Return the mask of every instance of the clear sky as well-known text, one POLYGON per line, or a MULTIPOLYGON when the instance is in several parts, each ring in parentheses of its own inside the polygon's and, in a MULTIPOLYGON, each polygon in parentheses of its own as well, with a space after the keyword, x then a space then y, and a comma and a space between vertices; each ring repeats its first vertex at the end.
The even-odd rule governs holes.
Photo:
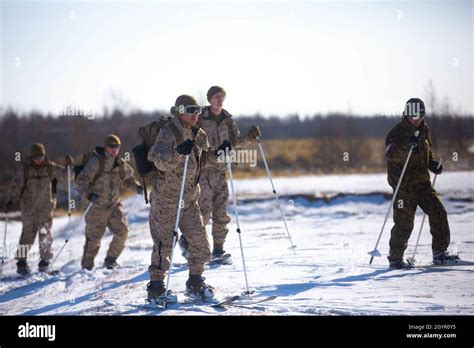
POLYGON ((54 1, 1 1, 1 105, 14 107, 24 111, 35 109, 54 112, 68 105, 99 112, 105 104, 111 104, 111 94, 120 94, 133 107, 145 110, 168 109, 179 94, 194 94, 202 104, 206 102, 205 94, 210 85, 222 85, 227 91, 226 108, 234 114, 251 114, 257 112, 284 116, 291 113, 307 114, 350 111, 354 114, 399 113, 410 96, 424 97, 427 84, 431 79, 440 99, 447 97, 455 108, 474 115, 473 61, 474 1, 354 1, 338 2, 316 1, 151 1, 147 2, 103 1, 86 2, 54 1))

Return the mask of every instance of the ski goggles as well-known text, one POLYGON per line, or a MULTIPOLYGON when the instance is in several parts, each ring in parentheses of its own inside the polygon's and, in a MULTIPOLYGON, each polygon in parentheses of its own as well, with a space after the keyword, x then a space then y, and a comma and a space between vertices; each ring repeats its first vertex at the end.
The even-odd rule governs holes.
POLYGON ((203 109, 202 106, 198 105, 181 105, 177 107, 177 109, 179 114, 201 114, 203 109))
POLYGON ((110 143, 112 144, 107 144, 107 147, 117 149, 121 147, 121 146, 120 144, 110 143))

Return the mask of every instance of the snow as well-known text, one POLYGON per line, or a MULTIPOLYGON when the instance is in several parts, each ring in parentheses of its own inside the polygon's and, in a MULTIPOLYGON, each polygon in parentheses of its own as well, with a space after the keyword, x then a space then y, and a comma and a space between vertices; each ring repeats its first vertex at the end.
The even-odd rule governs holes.
MULTIPOLYGON (((235 180, 249 286, 260 296, 278 295, 275 300, 249 308, 216 308, 188 301, 183 294, 188 271, 186 262, 176 249, 170 284, 180 302, 187 302, 163 311, 133 307, 129 303, 144 303, 152 243, 148 228, 148 209, 142 197, 130 197, 123 202, 129 214, 130 231, 126 249, 119 260, 121 267, 113 271, 102 268, 102 263, 112 236, 107 232, 96 260, 96 268, 91 271, 80 270, 80 262, 84 240, 84 222, 77 215, 72 222, 74 232, 68 229, 68 217, 55 218, 53 228, 55 253, 69 240, 54 268, 61 267, 60 275, 52 276, 36 273, 36 265, 39 260, 37 244, 31 252, 29 260, 34 272, 28 279, 16 275, 13 257, 21 229, 21 222, 13 221, 8 224, 7 242, 9 259, 4 266, 4 279, 0 283, 0 314, 5 315, 285 315, 474 315, 474 261, 452 266, 431 266, 431 237, 426 223, 416 255, 420 265, 427 266, 409 270, 391 271, 387 269, 388 242, 392 221, 388 222, 378 248, 382 255, 370 266, 368 252, 373 248, 389 205, 390 191, 384 174, 365 175, 339 175, 274 178, 274 184, 279 194, 292 238, 296 248, 294 254, 273 198, 268 178, 235 180)), ((474 216, 474 172, 450 172, 439 176, 436 184, 448 210, 451 233, 451 251, 460 251, 462 260, 474 260, 473 220, 474 216)), ((228 211, 233 216, 225 249, 233 255, 233 265, 209 266, 204 274, 207 282, 216 288, 216 295, 222 299, 241 293, 246 289, 238 238, 232 204, 228 211)), ((411 256, 422 216, 419 210, 406 256, 411 256)))

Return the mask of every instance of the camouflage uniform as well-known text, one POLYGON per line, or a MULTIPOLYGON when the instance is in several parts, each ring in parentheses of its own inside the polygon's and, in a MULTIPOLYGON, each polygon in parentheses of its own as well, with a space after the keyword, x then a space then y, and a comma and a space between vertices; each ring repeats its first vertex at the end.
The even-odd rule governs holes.
POLYGON ((93 205, 85 217, 86 227, 85 235, 86 239, 82 261, 82 268, 90 269, 94 267, 94 259, 98 252, 100 247, 101 241, 107 226, 113 234, 113 238, 107 253, 107 257, 117 258, 120 255, 124 248, 128 233, 128 227, 120 199, 120 195, 122 184, 130 188, 135 188, 140 185, 135 179, 133 175, 133 169, 122 159, 118 157, 115 158, 106 152, 103 147, 97 147, 95 154, 87 163, 76 179, 77 188, 85 202, 88 196, 92 193, 98 194, 98 198, 94 201, 93 205), (103 172, 99 177, 95 179, 96 174, 99 173, 100 163, 99 155, 104 161, 104 168, 103 172))
MULTIPOLYGON (((223 162, 215 162, 215 164, 203 168, 200 179, 201 193, 199 204, 203 217, 204 225, 207 225, 212 215, 212 232, 214 248, 222 248, 228 232, 227 226, 230 221, 230 217, 227 212, 227 205, 229 193, 226 176, 227 170, 227 164, 223 162)), ((219 146, 226 140, 230 142, 233 149, 250 145, 255 140, 247 136, 241 136, 238 128, 231 115, 226 110, 222 109, 221 115, 217 116, 211 113, 210 107, 205 107, 200 117, 200 125, 207 135, 209 142, 211 151, 216 151, 219 146)))
POLYGON ((22 231, 19 243, 20 247, 17 252, 16 259, 21 260, 26 260, 28 251, 31 247, 35 240, 37 232, 39 231, 39 247, 41 260, 48 261, 52 258, 51 246, 53 241, 51 232, 54 210, 56 206, 56 196, 53 187, 53 180, 67 180, 67 168, 50 161, 45 158, 43 163, 39 166, 33 163, 31 157, 28 157, 23 164, 18 169, 11 183, 10 196, 10 200, 14 200, 20 197, 20 207, 22 215, 22 231))
MULTIPOLYGON (((389 261, 393 262, 402 260, 410 236, 414 226, 414 219, 417 205, 429 216, 430 231, 432 235, 432 250, 434 255, 447 250, 450 242, 450 231, 446 211, 437 193, 432 186, 428 169, 433 166, 432 143, 428 126, 424 122, 417 128, 420 132, 418 145, 413 151, 393 206, 393 220, 395 224, 391 231, 389 261)), ((386 138, 386 148, 388 181, 390 185, 395 190, 410 148, 409 139, 417 129, 403 118, 389 133, 386 138)))
POLYGON ((200 170, 204 159, 203 152, 209 147, 206 135, 202 130, 184 128, 178 117, 174 116, 168 125, 161 128, 154 144, 148 154, 148 160, 154 163, 159 172, 152 183, 152 190, 150 196, 150 211, 149 215, 150 231, 154 244, 151 256, 151 264, 149 268, 150 277, 152 281, 162 281, 169 269, 173 238, 173 234, 184 167, 185 157, 177 153, 177 145, 189 139, 195 139, 195 145, 192 152, 189 156, 187 174, 185 180, 185 187, 179 227, 182 233, 189 242, 189 275, 198 276, 202 274, 206 263, 210 258, 210 249, 198 204, 198 200, 200 192, 199 183, 200 170))

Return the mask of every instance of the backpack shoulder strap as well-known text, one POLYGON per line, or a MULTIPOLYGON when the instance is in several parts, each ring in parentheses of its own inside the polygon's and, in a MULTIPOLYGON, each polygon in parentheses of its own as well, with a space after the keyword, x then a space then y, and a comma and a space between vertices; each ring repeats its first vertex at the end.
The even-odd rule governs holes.
POLYGON ((182 135, 179 131, 175 124, 172 122, 168 122, 167 126, 172 132, 175 138, 178 145, 182 143, 183 142, 182 135))
POLYGON ((232 115, 225 110, 223 108, 223 112, 225 116, 228 129, 229 139, 232 146, 235 146, 236 144, 236 135, 234 132, 233 122, 235 122, 232 119, 232 115))
POLYGON ((27 184, 28 179, 29 175, 30 164, 29 166, 28 161, 29 160, 25 160, 22 165, 23 165, 23 177, 24 179, 23 186, 20 193, 20 197, 22 196, 27 184))
POLYGON ((53 181, 53 175, 54 177, 53 170, 53 166, 52 162, 48 161, 46 165, 47 165, 47 169, 48 175, 51 181, 52 179, 53 181))
MULTIPOLYGON (((93 157, 97 157, 99 161, 99 169, 94 176, 92 180, 91 184, 94 184, 99 178, 103 173, 105 169, 105 159, 101 156, 98 154, 94 152, 92 152, 88 160, 92 159, 93 157)), ((85 166, 87 164, 86 162, 85 166)))
POLYGON ((24 184, 26 187, 27 180, 28 182, 30 166, 27 160, 26 159, 23 163, 23 170, 24 184))
POLYGON ((94 181, 96 181, 103 173, 105 169, 105 160, 102 156, 98 156, 99 160, 99 169, 94 178, 94 181))

